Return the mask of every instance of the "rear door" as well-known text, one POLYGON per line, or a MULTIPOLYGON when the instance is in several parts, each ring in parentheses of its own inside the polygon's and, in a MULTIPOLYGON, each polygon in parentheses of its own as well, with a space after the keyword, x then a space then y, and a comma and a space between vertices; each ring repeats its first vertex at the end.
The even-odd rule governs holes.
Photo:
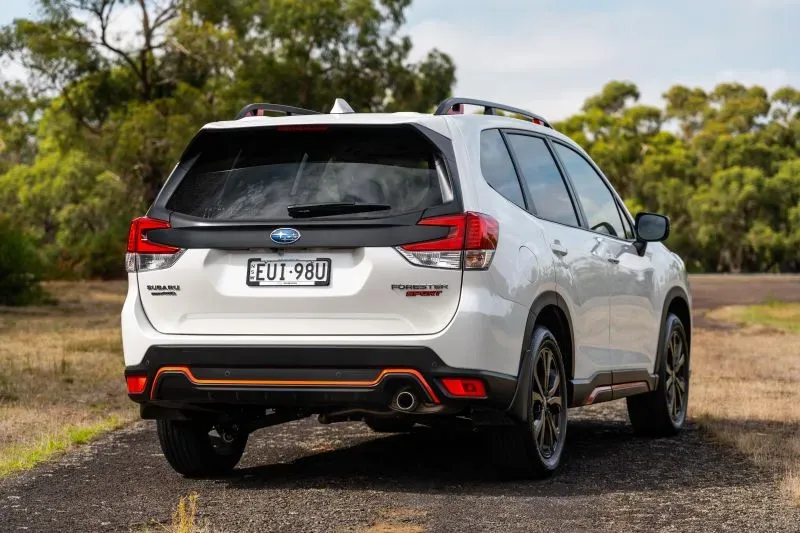
POLYGON ((194 140, 151 211, 151 216, 167 213, 171 227, 149 231, 147 240, 183 249, 181 257, 169 268, 138 273, 139 291, 146 315, 157 330, 169 334, 260 335, 378 335, 427 334, 442 330, 454 316, 459 301, 462 269, 430 268, 412 265, 394 246, 446 237, 448 227, 417 225, 420 218, 462 211, 448 168, 456 167, 434 143, 412 126, 307 126, 204 130, 194 140))
POLYGON ((592 233, 580 228, 579 214, 572 200, 566 183, 544 137, 507 132, 506 137, 514 155, 532 204, 531 209, 541 221, 555 261, 556 281, 572 319, 575 347, 575 378, 584 379, 609 368, 609 309, 611 292, 609 266, 606 256, 605 244, 592 233))
POLYGON ((555 142, 555 150, 566 169, 586 217, 588 228, 602 245, 598 252, 609 268, 609 285, 611 289, 610 310, 610 364, 614 371, 614 382, 626 382, 628 378, 619 372, 623 370, 646 370, 653 367, 655 352, 655 340, 660 322, 654 299, 654 271, 649 256, 640 257, 633 243, 633 231, 610 187, 587 158, 568 146, 555 142))

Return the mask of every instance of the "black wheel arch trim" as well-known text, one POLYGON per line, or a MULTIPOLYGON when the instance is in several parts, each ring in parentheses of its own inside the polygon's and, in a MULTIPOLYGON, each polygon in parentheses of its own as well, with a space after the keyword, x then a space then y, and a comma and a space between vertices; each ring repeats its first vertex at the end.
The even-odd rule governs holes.
MULTIPOLYGON (((567 320, 565 326, 569 329, 570 342, 573 347, 570 354, 564 354, 564 346, 559 346, 562 358, 569 357, 571 362, 569 368, 574 369, 574 332, 570 314, 563 299, 554 291, 546 291, 537 297, 531 306, 526 323, 520 357, 520 365, 517 378, 516 389, 508 413, 517 420, 527 420, 529 393, 532 371, 532 355, 530 347, 537 320, 544 309, 549 306, 556 306, 567 320)), ((568 378, 567 383, 568 398, 572 399, 572 380, 568 378)), ((564 365, 566 370, 566 360, 564 365)))
POLYGON ((685 323, 681 320, 685 332, 687 337, 689 352, 691 355, 691 339, 692 321, 690 301, 686 292, 682 287, 674 286, 668 291, 663 304, 655 365, 652 373, 657 374, 664 356, 664 340, 667 333, 666 328, 669 309, 674 301, 679 299, 683 301, 689 310, 689 324, 685 323))

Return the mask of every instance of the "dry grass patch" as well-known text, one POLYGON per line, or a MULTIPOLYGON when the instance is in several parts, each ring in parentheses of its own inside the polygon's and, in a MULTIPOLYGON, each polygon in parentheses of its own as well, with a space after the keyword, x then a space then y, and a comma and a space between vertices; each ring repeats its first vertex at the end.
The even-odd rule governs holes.
POLYGON ((21 308, 0 307, 0 475, 31 466, 77 443, 84 442, 102 432, 132 419, 136 412, 125 391, 119 325, 119 316, 125 293, 125 282, 54 282, 46 285, 46 289, 58 300, 58 305, 21 308))
POLYGON ((144 533, 207 533, 209 530, 198 520, 197 513, 197 503, 199 496, 197 493, 192 493, 187 496, 180 498, 174 512, 172 514, 170 523, 161 523, 153 521, 141 531, 144 533))
POLYGON ((196 521, 198 495, 193 493, 188 496, 180 498, 178 505, 172 516, 172 524, 171 533, 196 533, 199 531, 196 521))
POLYGON ((738 331, 720 331, 696 330, 692 357, 692 389, 690 393, 690 415, 710 432, 713 437, 722 443, 733 446, 751 458, 754 462, 780 474, 785 491, 796 505, 800 505, 800 335, 750 325, 738 331))
POLYGON ((725 322, 731 322, 753 324, 757 324, 789 331, 795 333, 800 333, 800 303, 769 302, 761 305, 745 306, 727 306, 711 312, 708 316, 713 319, 725 322))

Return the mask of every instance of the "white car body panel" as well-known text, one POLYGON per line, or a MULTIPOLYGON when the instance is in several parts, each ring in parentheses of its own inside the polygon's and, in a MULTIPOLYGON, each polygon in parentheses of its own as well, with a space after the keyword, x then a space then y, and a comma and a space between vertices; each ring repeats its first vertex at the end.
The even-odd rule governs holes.
POLYGON ((551 252, 555 257, 555 273, 557 290, 571 318, 575 342, 575 379, 586 379, 601 371, 609 371, 612 366, 609 341, 610 305, 612 285, 604 238, 595 233, 550 222, 542 221, 546 226, 546 232, 552 245, 551 252), (562 256, 552 251, 553 247, 567 254, 562 256))

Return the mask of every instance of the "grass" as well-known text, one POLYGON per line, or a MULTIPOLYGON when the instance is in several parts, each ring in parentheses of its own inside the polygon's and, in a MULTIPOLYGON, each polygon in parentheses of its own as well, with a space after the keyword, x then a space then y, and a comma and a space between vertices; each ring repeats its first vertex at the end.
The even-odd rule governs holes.
POLYGON ((172 516, 172 524, 171 533, 195 533, 199 530, 196 523, 197 503, 198 496, 195 492, 185 497, 181 497, 175 511, 172 516))
POLYGON ((141 531, 144 533, 153 533, 156 531, 163 533, 204 533, 208 530, 198 523, 197 516, 197 501, 200 496, 196 493, 192 493, 187 496, 180 498, 175 510, 172 514, 169 525, 153 521, 141 531))
POLYGON ((799 306, 784 304, 768 304, 744 308, 728 308, 712 313, 712 317, 719 320, 735 316, 737 321, 747 322, 747 317, 757 317, 754 321, 757 325, 749 325, 737 330, 697 330, 694 340, 689 414, 718 442, 734 447, 757 464, 777 474, 788 497, 795 505, 800 506, 800 334, 796 333, 798 325, 787 318, 799 306), (775 330, 775 316, 790 322, 785 329, 775 330), (767 312, 770 318, 769 329, 762 326, 767 312))
POLYGON ((62 429, 61 433, 53 435, 45 435, 37 442, 31 443, 13 444, 6 447, 0 459, 0 477, 18 471, 30 468, 40 463, 50 459, 74 445, 83 444, 88 442, 105 432, 119 427, 123 423, 118 417, 112 417, 88 426, 68 426, 62 429))
POLYGON ((713 319, 726 322, 757 324, 784 330, 795 333, 800 333, 800 303, 786 303, 771 301, 760 305, 744 306, 730 306, 721 308, 712 312, 709 316, 713 319))
POLYGON ((74 445, 86 442, 104 432, 132 420, 136 414, 134 405, 128 400, 122 375, 123 367, 119 327, 119 316, 125 293, 125 282, 55 282, 46 284, 45 289, 57 299, 57 305, 24 308, 0 307, 0 476, 31 467, 60 453, 74 445))

